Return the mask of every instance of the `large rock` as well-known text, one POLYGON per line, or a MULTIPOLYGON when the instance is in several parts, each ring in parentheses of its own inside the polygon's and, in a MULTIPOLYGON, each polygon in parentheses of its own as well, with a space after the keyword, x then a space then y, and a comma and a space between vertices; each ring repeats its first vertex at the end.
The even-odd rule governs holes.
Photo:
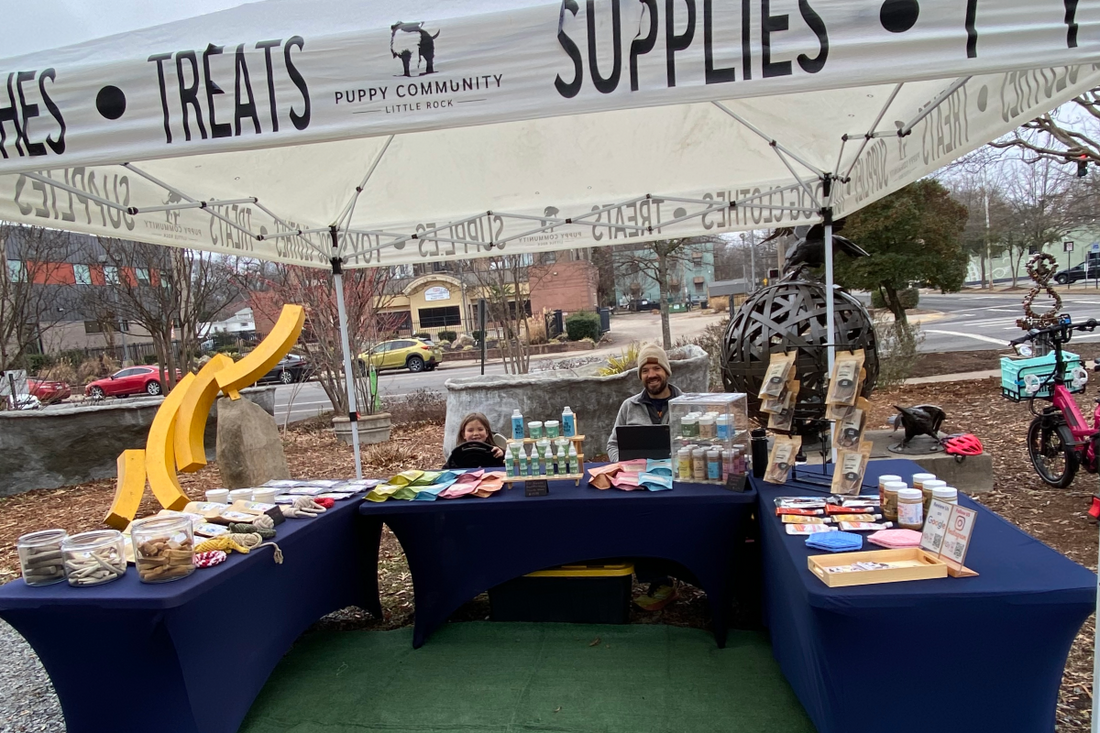
POLYGON ((290 478, 289 472, 281 440, 274 419, 261 408, 244 399, 234 400, 223 397, 217 400, 218 419, 216 447, 217 462, 221 475, 223 487, 231 489, 259 486, 269 480, 290 478))
MULTIPOLYGON (((151 423, 162 398, 142 398, 111 399, 103 403, 76 403, 56 405, 33 411, 0 411, 0 496, 8 496, 39 488, 52 488, 115 477, 117 456, 125 449, 144 449, 151 423)), ((269 414, 274 414, 274 386, 242 390, 242 396, 258 404, 269 414)), ((207 422, 205 438, 208 459, 213 460, 217 417, 214 407, 207 422)))
MULTIPOLYGON (((575 413, 579 432, 585 435, 584 450, 587 460, 606 452, 606 443, 621 404, 630 395, 640 393, 642 386, 636 368, 613 376, 599 376, 594 373, 596 366, 574 370, 551 370, 523 375, 497 375, 450 379, 445 384, 448 394, 443 456, 448 455, 456 443, 456 433, 463 417, 470 412, 483 412, 489 419, 493 431, 510 437, 510 421, 513 410, 519 407, 526 421, 559 419, 564 406, 570 406, 575 413)), ((685 392, 705 392, 708 384, 708 354, 698 346, 688 345, 672 352, 670 362, 673 372, 670 382, 685 392)))

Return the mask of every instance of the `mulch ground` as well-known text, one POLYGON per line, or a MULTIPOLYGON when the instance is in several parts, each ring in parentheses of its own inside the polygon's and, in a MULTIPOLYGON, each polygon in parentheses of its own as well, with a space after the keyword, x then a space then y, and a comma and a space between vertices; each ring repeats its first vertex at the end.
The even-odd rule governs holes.
MULTIPOLYGON (((892 405, 938 404, 947 412, 946 432, 970 431, 979 436, 994 461, 994 491, 975 498, 1010 521, 1086 567, 1096 570, 1098 532, 1086 514, 1093 492, 1100 492, 1096 477, 1081 473, 1068 490, 1050 489, 1039 480, 1028 462, 1024 440, 1030 417, 1026 405, 1008 402, 1000 396, 999 380, 913 385, 874 394, 870 427, 889 427, 885 419, 894 413, 892 405)), ((40 490, 0 499, 0 581, 5 582, 19 576, 14 543, 19 534, 57 526, 72 532, 98 528, 111 500, 113 481, 98 481, 62 489, 40 490)), ((348 609, 328 616, 317 625, 323 628, 391 629, 411 624, 414 611, 412 580, 400 544, 388 530, 383 535, 379 571, 384 618, 376 619, 358 609, 348 609)), ((364 449, 364 475, 385 478, 407 468, 440 465, 443 436, 442 424, 398 425, 389 443, 364 449)), ((305 423, 289 429, 283 440, 293 478, 337 478, 355 475, 351 450, 315 424, 305 423)), ((1058 732, 1084 733, 1089 730, 1092 688, 1093 618, 1089 618, 1075 641, 1066 666, 1057 712, 1058 732)), ((632 612, 632 623, 660 623, 709 629, 709 615, 704 594, 689 586, 681 586, 681 599, 659 613, 632 612)), ((194 474, 181 476, 181 483, 190 498, 201 498, 205 490, 221 486, 217 467, 212 465, 194 474)), ((459 620, 485 619, 489 614, 488 600, 484 594, 464 606, 454 617, 459 620)), ((940 365, 939 373, 994 368, 998 363, 994 358, 975 369, 957 369, 952 355, 937 355, 929 358, 940 365)), ((1092 396, 1078 396, 1084 414, 1092 414, 1092 396)), ((153 513, 158 508, 150 497, 142 504, 142 513, 153 513)))

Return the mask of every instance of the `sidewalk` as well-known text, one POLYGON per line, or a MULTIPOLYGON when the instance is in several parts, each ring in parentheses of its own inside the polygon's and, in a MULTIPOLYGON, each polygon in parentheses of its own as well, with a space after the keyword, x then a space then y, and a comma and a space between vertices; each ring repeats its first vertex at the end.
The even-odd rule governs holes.
POLYGON ((1000 369, 989 370, 950 374, 928 376, 906 379, 903 384, 907 386, 912 385, 966 381, 987 379, 1000 377, 1001 373, 1000 369))

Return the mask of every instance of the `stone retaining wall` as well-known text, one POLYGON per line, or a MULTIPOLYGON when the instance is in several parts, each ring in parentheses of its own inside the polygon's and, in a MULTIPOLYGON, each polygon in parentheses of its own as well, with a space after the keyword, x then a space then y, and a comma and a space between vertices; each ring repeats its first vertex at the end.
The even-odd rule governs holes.
MULTIPOLYGON (((493 431, 509 436, 511 414, 518 407, 527 421, 559 419, 563 408, 569 405, 576 414, 579 432, 585 435, 584 449, 587 460, 606 452, 606 443, 620 406, 626 398, 641 391, 642 387, 636 368, 620 374, 609 376, 596 376, 594 366, 574 370, 551 370, 523 375, 490 375, 446 380, 447 410, 442 463, 456 443, 456 432, 464 416, 471 412, 482 412, 488 417, 493 431)), ((673 351, 671 383, 685 392, 705 392, 708 384, 708 354, 696 345, 689 345, 673 351)))
MULTIPOLYGON (((140 397, 110 400, 97 404, 55 405, 43 410, 25 411, 0 411, 0 496, 8 496, 39 488, 53 488, 116 476, 116 459, 123 450, 144 448, 150 425, 163 398, 140 397)), ((257 387, 242 390, 241 394, 274 415, 275 387, 257 387)), ((216 404, 206 425, 205 440, 208 461, 214 459, 216 434, 216 404)))

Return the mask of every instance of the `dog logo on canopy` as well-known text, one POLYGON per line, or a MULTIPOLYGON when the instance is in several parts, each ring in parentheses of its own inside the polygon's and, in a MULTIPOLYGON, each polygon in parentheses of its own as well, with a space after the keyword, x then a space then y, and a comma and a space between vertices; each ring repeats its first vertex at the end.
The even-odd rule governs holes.
POLYGON ((419 76, 435 73, 434 65, 435 51, 435 40, 441 31, 431 34, 423 28, 424 22, 414 23, 396 22, 391 27, 391 36, 390 49, 394 58, 400 58, 403 66, 403 76, 410 77, 410 67, 414 52, 417 57, 416 69, 419 76), (424 69, 420 71, 423 64, 424 69))

